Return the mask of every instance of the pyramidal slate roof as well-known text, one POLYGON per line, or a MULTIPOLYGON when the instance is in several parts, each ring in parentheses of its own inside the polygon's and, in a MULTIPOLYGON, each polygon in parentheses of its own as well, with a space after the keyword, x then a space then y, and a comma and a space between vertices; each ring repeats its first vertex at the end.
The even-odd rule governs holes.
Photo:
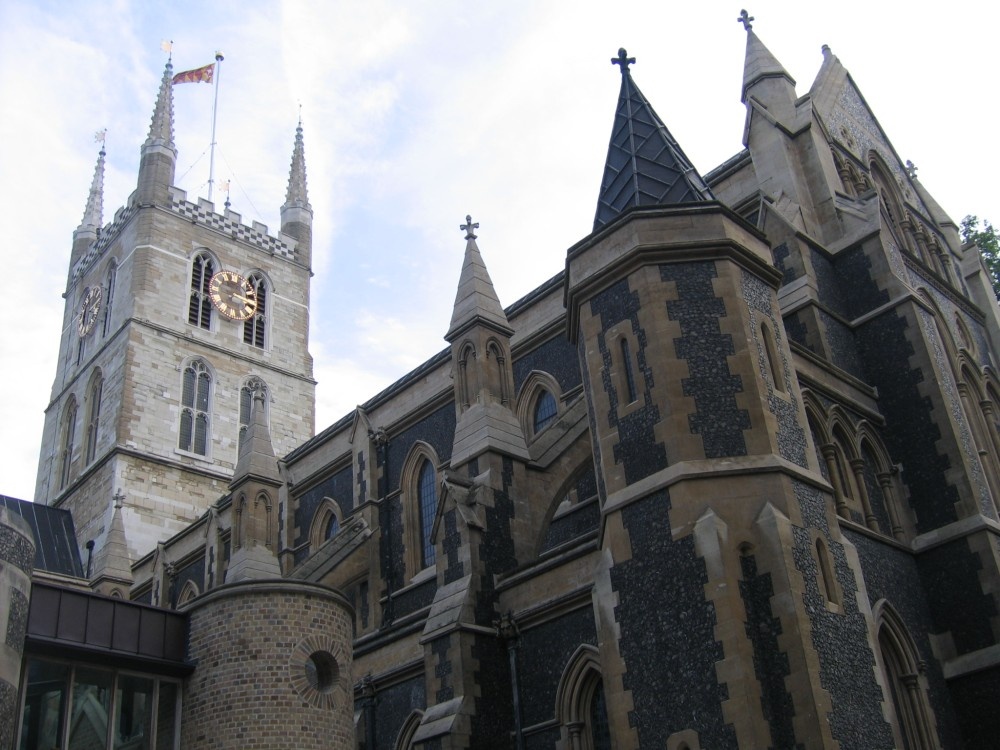
POLYGON ((621 66, 622 82, 594 223, 595 231, 632 207, 666 205, 714 200, 713 194, 632 79, 628 66, 636 60, 628 57, 625 49, 619 49, 619 57, 611 60, 621 66))

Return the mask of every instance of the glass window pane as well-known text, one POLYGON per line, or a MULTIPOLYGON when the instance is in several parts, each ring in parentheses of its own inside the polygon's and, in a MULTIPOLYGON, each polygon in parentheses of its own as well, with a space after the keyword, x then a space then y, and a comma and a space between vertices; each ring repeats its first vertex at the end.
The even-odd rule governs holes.
POLYGON ((534 432, 538 433, 556 417, 557 413, 557 406, 554 397, 547 391, 543 391, 538 397, 535 408, 534 419, 534 432))
POLYGON ((202 413, 197 416, 195 428, 196 430, 194 452, 200 455, 207 455, 207 429, 208 425, 207 418, 202 413))
POLYGON ((29 664, 26 677, 25 698, 20 745, 21 750, 60 748, 63 731, 64 709, 67 696, 67 688, 70 671, 68 666, 44 661, 32 660, 29 664))
POLYGON ((111 705, 112 673, 109 671, 79 667, 75 670, 72 705, 69 728, 69 750, 97 748, 106 748, 111 705))
POLYGON ((157 713, 156 750, 173 750, 176 744, 179 727, 179 714, 177 710, 178 698, 178 685, 171 682, 160 682, 157 705, 157 713))
POLYGON ((197 408, 202 411, 207 411, 209 407, 209 395, 211 379, 207 372, 201 372, 199 376, 198 391, 198 399, 197 408))
POLYGON ((194 384, 196 375, 193 368, 187 367, 184 372, 182 395, 182 404, 185 406, 194 406, 194 384))
POLYGON ((185 409, 181 415, 180 435, 179 446, 182 450, 191 450, 192 444, 192 414, 189 410, 185 409))
POLYGON ((436 550, 431 538, 431 533, 436 511, 436 479, 434 469, 430 461, 425 459, 420 471, 418 482, 418 499, 420 516, 422 543, 422 562, 424 567, 434 564, 436 557, 436 550))
POLYGON ((141 677, 128 675, 119 675, 116 693, 116 704, 114 728, 114 750, 150 750, 153 680, 141 677))

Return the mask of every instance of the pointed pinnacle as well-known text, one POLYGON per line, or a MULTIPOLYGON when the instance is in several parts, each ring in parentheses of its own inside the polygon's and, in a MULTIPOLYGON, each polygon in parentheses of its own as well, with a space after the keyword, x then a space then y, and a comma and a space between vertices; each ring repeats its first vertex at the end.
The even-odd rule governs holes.
POLYGON ((144 145, 163 145, 173 149, 173 124, 172 63, 168 60, 165 67, 151 121, 149 133, 144 145))
POLYGON ((300 115, 296 131, 285 203, 285 207, 297 206, 309 208, 306 172, 302 123, 300 115))
POLYGON ((99 229, 103 223, 103 192, 105 161, 106 153, 103 146, 99 153, 90 190, 80 228, 92 228, 99 229))

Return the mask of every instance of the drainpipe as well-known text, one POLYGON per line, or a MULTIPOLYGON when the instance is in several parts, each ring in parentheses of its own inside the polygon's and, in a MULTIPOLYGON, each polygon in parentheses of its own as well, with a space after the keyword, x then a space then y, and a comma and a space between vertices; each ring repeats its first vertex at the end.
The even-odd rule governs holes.
POLYGON ((515 738, 515 750, 524 750, 524 741, 522 728, 517 665, 517 651, 519 647, 520 633, 516 622, 511 611, 509 611, 500 617, 496 624, 498 637, 505 642, 507 647, 511 680, 512 701, 513 705, 515 738))
POLYGON ((86 568, 86 577, 88 581, 90 580, 92 571, 92 559, 95 542, 93 539, 86 542, 86 548, 88 552, 86 568))
POLYGON ((374 680, 369 672, 362 678, 361 685, 361 695, 366 717, 366 742, 365 746, 367 750, 373 750, 376 746, 376 722, 375 711, 376 701, 376 694, 374 680))
POLYGON ((381 427, 370 433, 371 439, 376 443, 376 449, 380 451, 382 460, 382 468, 381 491, 379 495, 379 522, 381 530, 381 537, 385 545, 386 572, 385 576, 386 596, 386 603, 383 609, 381 628, 389 627, 394 619, 393 591, 394 583, 393 558, 394 554, 393 539, 387 497, 389 493, 389 464, 388 453, 389 441, 386 431, 381 427))

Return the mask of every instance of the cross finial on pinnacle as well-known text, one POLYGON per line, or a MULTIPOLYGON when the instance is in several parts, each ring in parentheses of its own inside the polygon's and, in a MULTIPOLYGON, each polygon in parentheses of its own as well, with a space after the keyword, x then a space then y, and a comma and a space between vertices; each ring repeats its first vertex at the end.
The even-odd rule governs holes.
POLYGON ((752 24, 751 22, 755 20, 754 17, 750 16, 746 9, 742 9, 740 16, 737 21, 742 23, 746 31, 750 31, 752 28, 752 24))
POLYGON ((911 160, 907 160, 905 164, 908 177, 912 179, 917 179, 917 168, 911 160))
POLYGON ((465 239, 476 239, 477 236, 474 230, 479 228, 479 223, 473 223, 470 215, 466 215, 466 224, 460 225, 460 230, 466 231, 466 235, 465 239))
POLYGON ((113 497, 114 503, 114 507, 119 510, 123 505, 125 499, 125 495, 119 487, 113 497))
POLYGON ((628 57, 625 48, 620 48, 618 52, 618 57, 611 59, 612 64, 620 65, 622 70, 623 74, 628 71, 629 65, 637 63, 635 57, 628 57))

